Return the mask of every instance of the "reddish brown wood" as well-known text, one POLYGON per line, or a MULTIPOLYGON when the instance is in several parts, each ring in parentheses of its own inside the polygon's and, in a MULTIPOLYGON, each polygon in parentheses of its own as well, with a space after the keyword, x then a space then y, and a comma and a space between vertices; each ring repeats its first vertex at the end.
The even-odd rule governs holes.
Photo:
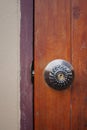
POLYGON ((34 119, 35 130, 70 130, 71 126, 71 115, 70 113, 71 109, 70 104, 71 106, 71 98, 70 96, 71 92, 69 87, 68 89, 61 91, 57 91, 52 89, 47 86, 44 80, 43 72, 46 65, 51 61, 55 59, 64 59, 70 61, 71 61, 71 55, 70 32, 70 0, 54 0, 56 1, 48 0, 35 0, 35 59, 34 57, 35 65, 35 75, 34 94, 34 119))
POLYGON ((21 128, 19 129, 24 130, 33 130, 33 99, 32 101, 33 97, 33 89, 31 81, 31 72, 30 68, 32 61, 33 57, 32 59, 32 52, 33 36, 33 0, 21 0, 21 34, 20 39, 21 37, 20 52, 20 58, 21 68, 21 72, 20 89, 20 100, 21 106, 20 104, 21 110, 21 120, 20 124, 21 128))
POLYGON ((75 69, 75 81, 72 90, 72 130, 87 130, 87 0, 72 0, 72 33, 72 59, 73 65, 75 69))

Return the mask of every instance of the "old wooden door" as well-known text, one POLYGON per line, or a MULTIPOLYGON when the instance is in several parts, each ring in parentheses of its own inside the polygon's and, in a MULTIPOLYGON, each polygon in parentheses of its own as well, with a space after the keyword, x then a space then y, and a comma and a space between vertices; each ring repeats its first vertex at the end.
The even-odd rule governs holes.
POLYGON ((35 8, 34 12, 35 16, 34 21, 34 67, 35 71, 34 90, 34 129, 37 130, 87 130, 87 0, 35 0, 35 8), (61 91, 55 90, 47 86, 46 81, 45 83, 43 72, 44 74, 44 69, 48 63, 55 59, 63 59, 68 61, 73 65, 75 73, 75 77, 73 85, 70 87, 61 91))

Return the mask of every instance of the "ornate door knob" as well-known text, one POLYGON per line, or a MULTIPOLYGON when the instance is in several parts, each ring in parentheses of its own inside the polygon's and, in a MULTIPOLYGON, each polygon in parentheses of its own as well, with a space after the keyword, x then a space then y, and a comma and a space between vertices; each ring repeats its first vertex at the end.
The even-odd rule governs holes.
POLYGON ((74 70, 72 66, 69 62, 68 62, 64 60, 59 59, 51 61, 45 68, 44 71, 44 78, 47 84, 51 87, 57 90, 61 90, 66 88, 70 86, 72 84, 74 77, 74 70))

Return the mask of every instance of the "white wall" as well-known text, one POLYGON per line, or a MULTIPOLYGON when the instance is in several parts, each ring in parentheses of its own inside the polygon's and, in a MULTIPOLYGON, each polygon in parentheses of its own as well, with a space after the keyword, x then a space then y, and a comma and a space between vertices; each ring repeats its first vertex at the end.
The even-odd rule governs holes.
POLYGON ((19 68, 20 64, 19 62, 20 60, 19 56, 20 50, 19 51, 20 39, 20 0, 0 0, 0 130, 20 130, 20 99, 20 89, 19 78, 20 72, 19 68))

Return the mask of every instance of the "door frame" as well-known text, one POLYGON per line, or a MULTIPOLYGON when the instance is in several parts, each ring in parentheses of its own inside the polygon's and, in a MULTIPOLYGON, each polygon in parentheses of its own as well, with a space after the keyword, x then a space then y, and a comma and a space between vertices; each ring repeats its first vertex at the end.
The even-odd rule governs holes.
POLYGON ((33 8, 33 6, 34 0, 20 0, 21 17, 20 30, 20 109, 21 113, 20 111, 21 116, 20 123, 20 130, 33 130, 33 86, 31 82, 31 65, 33 58, 33 11, 34 13, 33 8))

